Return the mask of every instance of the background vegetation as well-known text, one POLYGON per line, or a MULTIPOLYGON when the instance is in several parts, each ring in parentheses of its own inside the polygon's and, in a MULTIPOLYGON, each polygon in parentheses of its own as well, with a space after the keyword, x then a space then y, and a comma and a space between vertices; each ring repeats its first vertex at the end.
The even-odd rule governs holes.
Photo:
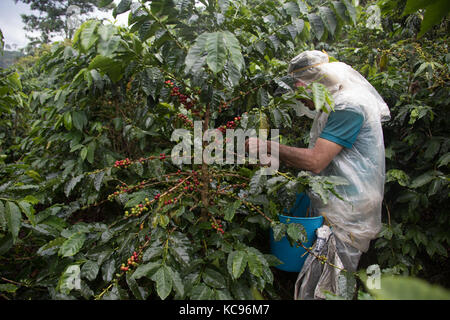
MULTIPOLYGON (((276 239, 286 235, 293 241, 303 241, 305 236, 301 225, 286 226, 278 222, 277 215, 295 199, 295 193, 310 188, 325 199, 338 179, 316 177, 283 166, 275 177, 266 178, 256 166, 172 165, 169 154, 176 142, 171 140, 173 129, 184 128, 191 133, 193 120, 202 120, 205 128, 280 128, 282 143, 305 147, 311 122, 296 97, 308 93, 292 90, 292 80, 285 74, 290 58, 307 49, 325 50, 332 58, 350 64, 366 76, 388 103, 393 119, 384 126, 387 172, 382 231, 360 262, 360 272, 348 275, 349 284, 358 283, 340 296, 329 295, 329 299, 416 298, 449 299, 448 291, 433 284, 450 287, 448 251, 450 243, 448 205, 449 165, 448 110, 449 102, 448 4, 441 0, 421 8, 422 1, 281 1, 264 0, 210 1, 122 1, 114 10, 114 14, 130 14, 127 29, 92 19, 84 23, 71 39, 42 48, 10 68, 0 70, 0 292, 2 299, 291 299, 296 276, 273 268, 280 262, 269 253, 269 227, 273 228, 276 239), (366 267, 378 263, 386 280, 381 291, 365 288, 366 267), (279 87, 288 91, 279 95, 279 87)), ((324 87, 314 84, 312 96, 318 109, 333 104, 324 87)), ((100 1, 100 6, 109 6, 112 1, 100 1)))

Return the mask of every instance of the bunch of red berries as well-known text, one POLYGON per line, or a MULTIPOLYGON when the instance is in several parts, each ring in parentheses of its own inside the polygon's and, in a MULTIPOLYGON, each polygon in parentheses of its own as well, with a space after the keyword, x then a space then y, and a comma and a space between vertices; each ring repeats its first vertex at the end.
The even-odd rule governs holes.
POLYGON ((188 118, 187 116, 180 113, 176 115, 178 116, 177 117, 183 121, 185 126, 189 127, 190 128, 194 128, 194 126, 193 121, 188 118))
MULTIPOLYGON (((184 190, 187 191, 197 191, 198 186, 200 185, 200 181, 198 179, 198 174, 197 172, 193 170, 192 173, 193 179, 193 183, 192 183, 188 180, 187 179, 184 183, 184 190)), ((177 181, 181 183, 184 180, 180 178, 180 179, 177 181)))
POLYGON ((114 167, 118 168, 121 167, 128 168, 129 165, 131 165, 131 162, 129 158, 127 158, 123 160, 119 160, 115 162, 114 167))
POLYGON ((219 233, 224 234, 223 226, 221 220, 217 219, 216 218, 216 222, 213 221, 211 224, 211 227, 219 232, 219 233))
POLYGON ((191 110, 195 105, 196 101, 187 95, 184 94, 180 92, 180 88, 176 86, 175 86, 173 82, 169 80, 168 80, 164 83, 168 86, 173 88, 172 89, 170 95, 173 97, 178 97, 178 100, 180 104, 184 105, 184 106, 187 110, 191 110))
POLYGON ((165 84, 171 87, 174 86, 174 82, 170 80, 166 80, 168 81, 165 81, 165 84))
POLYGON ((164 201, 164 205, 167 205, 172 204, 177 202, 177 198, 173 198, 173 199, 166 200, 164 201))
POLYGON ((141 257, 140 256, 135 250, 129 259, 128 257, 127 264, 126 266, 124 263, 123 263, 120 268, 121 271, 128 271, 130 267, 136 267, 139 262, 141 257))
POLYGON ((218 130, 222 132, 222 134, 225 134, 226 130, 229 129, 235 129, 238 125, 241 119, 240 115, 239 117, 235 117, 234 120, 229 121, 224 125, 218 128, 218 130))
POLYGON ((160 159, 161 160, 165 160, 166 158, 166 154, 165 153, 161 153, 160 156, 159 160, 160 159))

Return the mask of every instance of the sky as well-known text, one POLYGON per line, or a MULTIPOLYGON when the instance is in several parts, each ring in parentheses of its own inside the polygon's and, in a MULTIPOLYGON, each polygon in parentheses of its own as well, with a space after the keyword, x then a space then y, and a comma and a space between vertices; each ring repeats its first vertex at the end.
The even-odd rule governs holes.
MULTIPOLYGON (((16 4, 13 0, 0 0, 0 30, 2 30, 6 45, 13 47, 15 45, 19 48, 25 47, 29 41, 26 37, 26 34, 34 36, 38 35, 38 33, 28 33, 23 29, 24 25, 21 18, 21 14, 29 14, 33 12, 28 5, 20 2, 16 4)), ((112 10, 108 12, 102 12, 97 10, 89 17, 106 18, 115 21, 111 14, 112 10)), ((128 13, 125 13, 117 16, 117 25, 127 25, 128 13)), ((115 0, 116 4, 121 0, 115 0)), ((55 38, 55 40, 60 40, 62 39, 55 38)), ((36 12, 34 13, 38 15, 40 13, 36 12)))

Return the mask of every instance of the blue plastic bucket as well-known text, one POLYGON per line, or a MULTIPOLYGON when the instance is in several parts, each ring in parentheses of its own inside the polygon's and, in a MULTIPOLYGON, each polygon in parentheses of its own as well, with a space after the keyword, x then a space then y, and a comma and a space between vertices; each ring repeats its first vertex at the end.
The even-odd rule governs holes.
MULTIPOLYGON (((297 196, 295 206, 289 210, 289 214, 293 216, 280 215, 279 218, 280 222, 287 224, 292 223, 298 223, 303 225, 306 231, 308 241, 302 244, 306 247, 311 247, 316 239, 315 231, 323 224, 323 216, 313 217, 305 217, 307 211, 310 206, 310 201, 306 194, 302 193, 297 196)), ((270 237, 271 253, 284 263, 275 267, 281 270, 291 272, 300 272, 307 257, 306 251, 302 246, 297 247, 296 245, 292 246, 287 238, 283 237, 280 241, 275 241, 272 228, 270 231, 270 237)))

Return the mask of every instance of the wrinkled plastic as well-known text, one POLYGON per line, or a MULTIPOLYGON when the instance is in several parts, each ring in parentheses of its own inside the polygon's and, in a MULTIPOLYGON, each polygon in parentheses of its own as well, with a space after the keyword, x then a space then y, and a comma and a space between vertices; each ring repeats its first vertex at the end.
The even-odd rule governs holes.
POLYGON ((315 245, 313 247, 313 254, 309 254, 302 269, 298 275, 295 285, 294 296, 294 300, 301 300, 324 299, 327 291, 340 296, 351 298, 354 290, 354 285, 346 275, 345 271, 350 273, 356 271, 360 257, 362 253, 357 249, 345 244, 337 238, 328 226, 323 226, 316 230, 317 238, 315 245), (316 258, 318 257, 326 257, 326 263, 316 258))
MULTIPOLYGON (((381 229, 381 214, 385 177, 385 150, 381 123, 390 119, 390 113, 388 107, 381 97, 365 78, 347 64, 340 62, 328 62, 328 55, 319 51, 306 51, 294 58, 291 62, 289 72, 296 78, 308 84, 314 81, 318 81, 326 86, 333 96, 335 104, 334 110, 350 110, 362 115, 364 119, 362 127, 352 148, 344 148, 319 175, 326 176, 339 176, 347 179, 350 185, 334 187, 336 191, 345 201, 331 195, 327 204, 323 203, 319 196, 313 192, 308 193, 315 214, 324 216, 327 224, 331 226, 336 237, 363 252, 367 251, 371 240, 375 238, 381 229)), ((310 135, 310 148, 313 148, 327 122, 329 114, 321 111, 315 116, 310 135)))

